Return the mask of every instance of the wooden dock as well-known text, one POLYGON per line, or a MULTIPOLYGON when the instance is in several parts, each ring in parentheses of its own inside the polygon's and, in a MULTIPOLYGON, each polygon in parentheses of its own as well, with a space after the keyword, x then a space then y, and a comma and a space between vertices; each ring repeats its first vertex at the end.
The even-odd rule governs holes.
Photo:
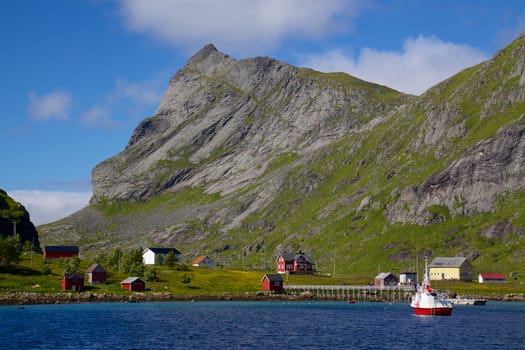
POLYGON ((284 285, 285 294, 294 295, 302 295, 300 296, 310 295, 315 298, 321 300, 344 301, 354 300, 357 301, 373 301, 396 302, 409 302, 411 297, 415 290, 413 286, 408 286, 404 285, 398 286, 391 286, 379 287, 367 285, 284 285))

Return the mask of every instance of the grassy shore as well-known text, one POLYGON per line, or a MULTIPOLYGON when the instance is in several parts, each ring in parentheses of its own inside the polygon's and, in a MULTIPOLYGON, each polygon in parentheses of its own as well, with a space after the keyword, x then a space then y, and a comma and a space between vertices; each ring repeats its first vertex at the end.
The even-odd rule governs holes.
MULTIPOLYGON (((7 267, 0 265, 0 299, 6 304, 34 300, 38 303, 80 301, 126 301, 130 298, 136 300, 228 300, 232 299, 247 300, 266 298, 276 299, 283 298, 296 298, 289 296, 268 296, 261 293, 261 280, 265 273, 276 273, 272 271, 246 271, 189 267, 183 271, 161 266, 156 267, 158 281, 146 281, 148 287, 145 293, 131 293, 121 288, 120 281, 129 276, 118 272, 108 271, 107 283, 102 285, 86 285, 85 293, 77 294, 71 291, 63 291, 59 285, 63 272, 60 260, 44 261, 40 254, 24 254, 18 264, 7 267), (183 276, 190 277, 185 282, 183 276)), ((433 283, 433 287, 463 296, 470 296, 498 300, 521 300, 525 294, 525 285, 511 281, 500 284, 479 284, 475 282, 441 281, 433 283)), ((302 275, 283 276, 285 285, 365 285, 372 281, 374 276, 355 275, 334 277, 302 275)), ((82 261, 81 271, 85 271, 90 263, 82 261)))

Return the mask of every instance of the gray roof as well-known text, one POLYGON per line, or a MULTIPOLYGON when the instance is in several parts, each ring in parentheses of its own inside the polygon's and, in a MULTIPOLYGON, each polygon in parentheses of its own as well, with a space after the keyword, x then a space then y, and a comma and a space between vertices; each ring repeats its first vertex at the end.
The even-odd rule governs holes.
POLYGON ((129 277, 120 282, 123 283, 132 283, 138 280, 143 281, 138 277, 129 277))
POLYGON ((391 274, 394 278, 395 277, 392 273, 388 272, 383 272, 381 273, 374 278, 377 279, 383 279, 383 280, 390 276, 391 274))
POLYGON ((180 254, 180 252, 175 248, 153 248, 149 247, 151 248, 146 248, 145 251, 149 250, 148 249, 152 251, 156 254, 167 254, 171 252, 172 252, 175 254, 180 254))
POLYGON ((262 279, 263 281, 266 276, 270 281, 277 281, 282 282, 283 280, 281 275, 279 274, 265 274, 262 279))
POLYGON ((305 261, 311 264, 313 264, 313 260, 311 256, 310 255, 305 253, 300 252, 298 253, 282 253, 280 254, 286 262, 287 261, 294 261, 300 259, 302 256, 305 260, 305 261))
POLYGON ((467 258, 463 257, 437 257, 427 266, 435 268, 444 267, 444 268, 451 267, 459 267, 463 265, 467 258))
POLYGON ((44 247, 44 251, 49 252, 79 252, 79 247, 77 246, 55 246, 45 245, 44 247))

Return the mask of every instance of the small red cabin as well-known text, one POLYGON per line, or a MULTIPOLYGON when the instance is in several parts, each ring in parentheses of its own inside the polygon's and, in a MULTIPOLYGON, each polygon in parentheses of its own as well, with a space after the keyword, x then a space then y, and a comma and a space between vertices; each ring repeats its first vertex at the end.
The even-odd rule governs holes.
POLYGON ((282 293, 284 289, 282 276, 279 274, 265 274, 261 280, 262 284, 262 290, 265 291, 272 291, 275 293, 282 293))
POLYGON ((130 291, 140 292, 144 292, 146 288, 145 286, 145 282, 144 281, 137 277, 129 277, 122 281, 121 282, 121 287, 130 291))
POLYGON ((102 265, 95 263, 90 266, 86 271, 88 282, 89 283, 93 284, 97 284, 106 283, 106 272, 102 265))
POLYGON ((64 290, 71 290, 80 292, 80 291, 84 290, 84 278, 83 274, 64 274, 64 275, 61 281, 61 288, 64 290))
POLYGON ((46 259, 67 258, 74 257, 78 257, 79 253, 79 246, 51 246, 45 245, 43 251, 43 258, 46 259))

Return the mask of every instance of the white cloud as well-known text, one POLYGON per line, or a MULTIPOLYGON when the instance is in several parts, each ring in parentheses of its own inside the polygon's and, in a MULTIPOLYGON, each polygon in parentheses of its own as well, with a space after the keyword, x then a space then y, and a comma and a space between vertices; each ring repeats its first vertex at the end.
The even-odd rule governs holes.
POLYGON ((72 98, 70 93, 62 91, 55 91, 41 96, 29 91, 29 104, 27 108, 27 113, 32 119, 46 121, 51 119, 64 120, 68 119, 72 102, 72 98))
POLYGON ((483 52, 471 46, 446 42, 434 37, 420 36, 416 38, 410 38, 404 41, 402 51, 381 51, 370 48, 362 49, 357 59, 339 49, 318 55, 311 55, 300 58, 300 64, 325 72, 344 72, 368 81, 388 86, 403 92, 419 95, 432 86, 442 81, 463 69, 481 62, 489 57, 483 52))
POLYGON ((118 122, 112 119, 108 110, 103 107, 96 106, 85 112, 81 114, 80 118, 80 122, 84 125, 90 127, 99 127, 110 128, 108 129, 114 128, 118 126, 118 122))
POLYGON ((118 115, 138 115, 142 116, 145 111, 158 104, 162 96, 162 91, 166 82, 158 78, 154 78, 136 82, 131 82, 124 79, 117 79, 113 90, 107 94, 105 100, 85 111, 80 116, 80 123, 85 126, 90 127, 100 127, 108 129, 113 129, 121 126, 125 123, 116 119, 118 115))
POLYGON ((159 103, 162 96, 162 90, 165 86, 161 88, 161 84, 164 85, 165 81, 158 79, 151 79, 138 82, 130 82, 124 79, 117 79, 115 87, 109 98, 110 101, 123 100, 129 101, 134 105, 134 109, 137 107, 146 106, 159 103))
POLYGON ((148 0, 120 0, 120 11, 126 26, 131 31, 148 34, 163 41, 192 50, 196 49, 195 45, 200 45, 211 42, 220 47, 227 47, 232 51, 241 51, 258 47, 261 51, 273 48, 285 38, 292 35, 302 38, 317 38, 348 30, 348 22, 359 13, 361 0, 250 0, 226 0, 222 1, 210 0, 148 0))
POLYGON ((35 225, 39 225, 55 221, 65 217, 79 210, 87 205, 91 196, 91 192, 63 192, 51 191, 29 190, 17 190, 15 191, 10 191, 9 195, 24 206, 29 213, 31 220, 35 225))

